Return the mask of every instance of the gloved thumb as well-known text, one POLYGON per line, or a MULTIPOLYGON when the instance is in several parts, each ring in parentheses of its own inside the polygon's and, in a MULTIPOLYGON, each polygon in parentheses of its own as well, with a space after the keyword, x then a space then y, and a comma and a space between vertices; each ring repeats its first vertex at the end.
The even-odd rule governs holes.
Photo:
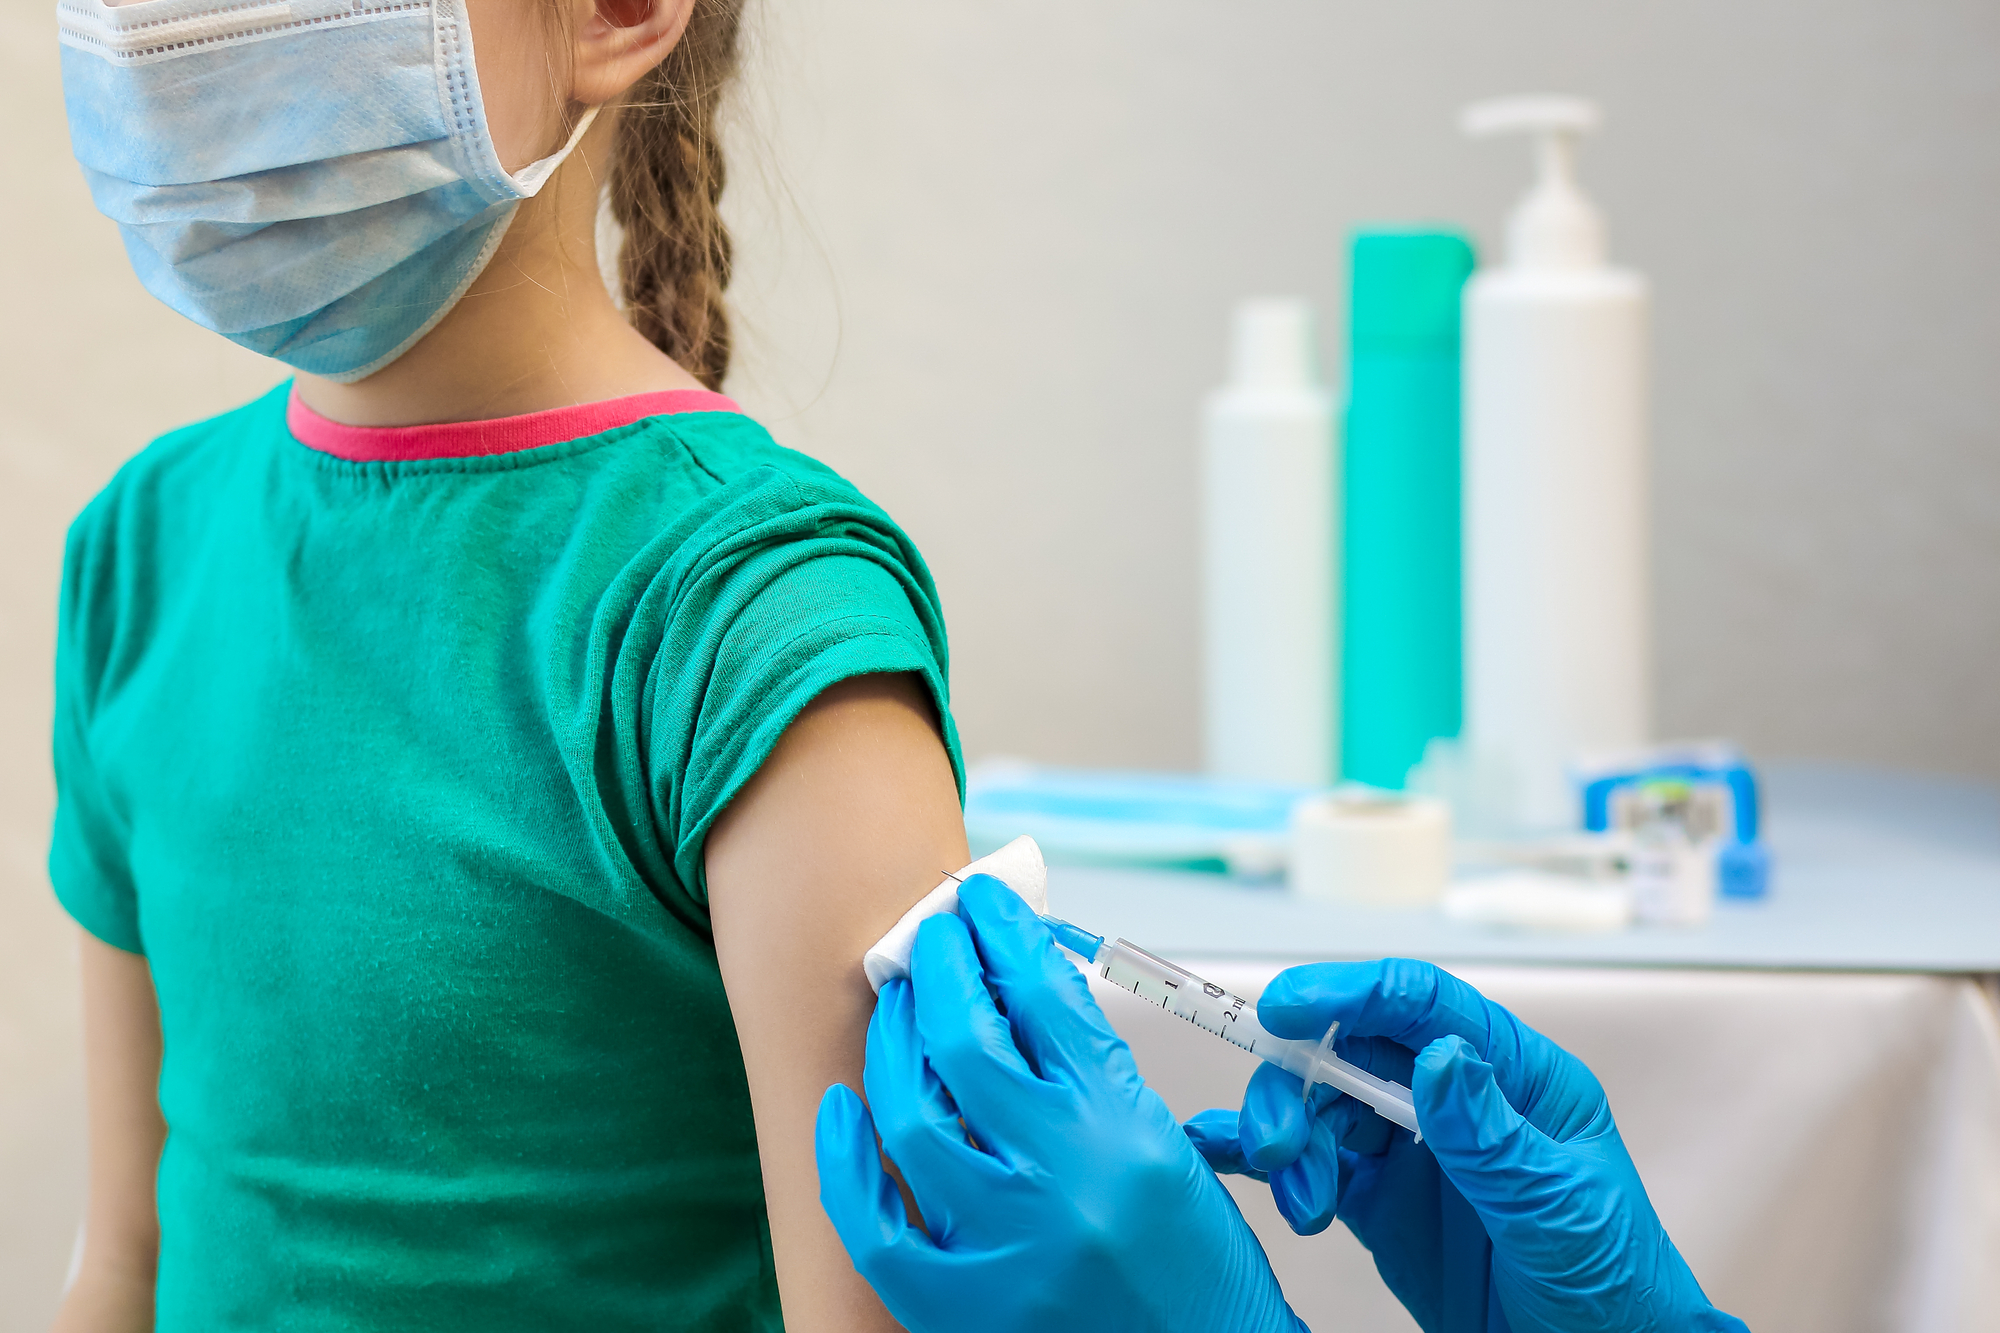
POLYGON ((1220 1108, 1214 1108, 1198 1113, 1183 1124, 1183 1131, 1208 1164, 1218 1175, 1229 1174, 1245 1175, 1261 1182, 1268 1180, 1268 1175, 1250 1164, 1245 1155, 1239 1132, 1239 1117, 1236 1111, 1220 1108))
POLYGON ((1434 1040, 1418 1055, 1413 1068, 1412 1093, 1419 1125, 1441 1169, 1476 1210, 1493 1222, 1524 1213, 1531 1215, 1561 1203, 1568 1174, 1560 1160, 1561 1148, 1525 1120, 1507 1100, 1496 1082, 1494 1067, 1480 1059, 1469 1043, 1455 1035, 1434 1040))

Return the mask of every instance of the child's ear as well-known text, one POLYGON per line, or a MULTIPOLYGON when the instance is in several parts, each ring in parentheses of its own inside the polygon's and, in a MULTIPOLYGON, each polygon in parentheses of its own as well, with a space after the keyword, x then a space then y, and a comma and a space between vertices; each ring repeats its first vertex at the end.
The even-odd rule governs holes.
POLYGON ((688 23, 695 0, 573 0, 574 37, 572 99, 585 105, 603 105, 622 95, 665 58, 680 39, 688 23))

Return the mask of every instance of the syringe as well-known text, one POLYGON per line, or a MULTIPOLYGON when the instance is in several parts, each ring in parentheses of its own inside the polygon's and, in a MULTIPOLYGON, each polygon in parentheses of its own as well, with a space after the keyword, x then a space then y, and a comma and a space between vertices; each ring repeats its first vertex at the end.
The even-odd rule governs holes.
POLYGON ((1378 1077, 1331 1054, 1337 1022, 1317 1041, 1277 1038, 1262 1027, 1250 1002, 1122 939, 1111 942, 1046 913, 1042 919, 1062 947, 1086 960, 1107 981, 1300 1078, 1308 1089, 1320 1082, 1363 1101, 1391 1121, 1421 1136, 1409 1088, 1378 1077))

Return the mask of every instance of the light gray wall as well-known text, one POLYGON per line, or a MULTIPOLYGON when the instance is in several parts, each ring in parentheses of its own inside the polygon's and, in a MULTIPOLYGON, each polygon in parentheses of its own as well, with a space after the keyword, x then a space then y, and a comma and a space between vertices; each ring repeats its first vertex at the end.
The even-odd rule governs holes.
POLYGON ((62 538, 70 519, 129 454, 158 432, 239 402, 282 378, 271 364, 193 327, 149 298, 129 272, 115 229, 95 213, 69 153, 57 67, 52 4, 8 0, 9 21, 0 30, 0 123, 7 126, 8 158, 0 189, 0 574, 0 1294, 0 1331, 40 1333, 53 1313, 81 1210, 84 1133, 73 927, 51 897, 43 868, 54 795, 48 769, 53 628, 62 538))
MULTIPOLYGON (((1238 4, 765 0, 732 208, 742 226, 746 358, 732 386, 786 438, 835 462, 892 509, 931 555, 952 622, 959 714, 972 752, 1158 767, 1196 763, 1193 406, 1221 370, 1223 314, 1239 294, 1296 290, 1341 309, 1343 232, 1357 219, 1456 218, 1490 237, 1526 171, 1518 148, 1463 144, 1450 128, 1460 102, 1496 92, 1551 88, 1601 97, 1611 121, 1585 163, 1622 258, 1649 271, 1658 291, 1657 509, 1661 715, 1671 733, 1730 732, 1770 755, 1833 756, 2000 776, 2000 707, 1990 683, 2000 638, 1999 283, 1993 255, 2000 190, 2000 11, 1985 0, 1590 3, 1585 0, 1243 1, 1238 4)), ((274 368, 184 324, 141 292, 68 161, 47 7, 21 0, 0 46, 0 100, 11 147, 0 213, 0 986, 0 1198, 0 1330, 44 1325, 77 1212, 82 1137, 70 933, 40 869, 52 797, 47 776, 48 666, 61 533, 73 512, 150 434, 237 403, 279 378, 274 368)))
POLYGON ((1615 256, 1648 272, 1656 286, 1655 510, 1659 717, 1666 734, 1733 734, 1765 756, 1841 758, 2000 776, 2000 702, 1991 683, 2000 635, 2000 230, 2000 9, 1983 0, 1769 0, 1765 3, 1427 0, 1420 4, 1255 0, 1229 7, 1169 0, 991 5, 803 0, 768 9, 756 107, 763 162, 790 186, 789 211, 759 186, 738 193, 753 347, 737 387, 789 439, 844 468, 911 528, 940 578, 953 635, 958 714, 971 750, 1097 764, 1197 764, 1194 406, 1221 371, 1224 312, 1240 294, 1302 290, 1331 318, 1329 365, 1338 366, 1346 229, 1361 219, 1451 219, 1472 227, 1490 252, 1504 210, 1528 179, 1525 149, 1458 138, 1456 108, 1485 94, 1552 89, 1599 98, 1609 121, 1583 158, 1587 184, 1609 213, 1615 256))

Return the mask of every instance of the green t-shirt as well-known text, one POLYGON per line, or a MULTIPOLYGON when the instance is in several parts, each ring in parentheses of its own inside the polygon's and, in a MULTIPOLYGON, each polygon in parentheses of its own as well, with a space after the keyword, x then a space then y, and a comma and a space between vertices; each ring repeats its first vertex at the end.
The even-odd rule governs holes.
POLYGON ((396 462, 344 462, 293 438, 283 392, 159 440, 128 464, 74 524, 67 549, 59 642, 53 883, 68 912, 104 942, 148 956, 163 1022, 158 1329, 773 1330, 781 1325, 745 1073, 712 946, 702 857, 705 834, 803 706, 834 681, 871 672, 918 672, 933 691, 955 767, 942 616, 922 558, 892 521, 838 476, 729 411, 667 415, 520 453, 396 462))

